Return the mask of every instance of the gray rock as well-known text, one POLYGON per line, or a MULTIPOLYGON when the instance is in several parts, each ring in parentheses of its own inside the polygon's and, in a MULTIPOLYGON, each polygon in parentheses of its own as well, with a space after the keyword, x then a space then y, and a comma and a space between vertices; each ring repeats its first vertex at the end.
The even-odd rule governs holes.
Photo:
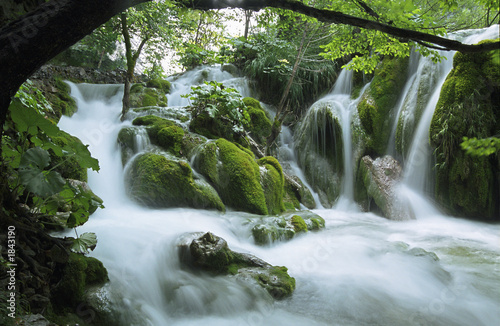
POLYGON ((265 289, 274 299, 281 299, 292 294, 295 288, 295 279, 289 276, 286 267, 278 266, 273 266, 259 258, 250 254, 234 252, 230 250, 225 240, 209 232, 205 233, 193 233, 185 235, 181 238, 178 245, 180 249, 179 254, 182 263, 194 269, 201 269, 219 275, 232 275, 240 280, 252 283, 256 283, 265 289))
POLYGON ((381 211, 384 217, 393 220, 407 220, 414 219, 413 213, 410 211, 408 206, 397 196, 396 189, 401 179, 402 169, 398 161, 388 155, 374 160, 369 156, 364 156, 361 161, 360 166, 360 172, 362 175, 364 185, 367 191, 368 197, 372 199, 381 211))

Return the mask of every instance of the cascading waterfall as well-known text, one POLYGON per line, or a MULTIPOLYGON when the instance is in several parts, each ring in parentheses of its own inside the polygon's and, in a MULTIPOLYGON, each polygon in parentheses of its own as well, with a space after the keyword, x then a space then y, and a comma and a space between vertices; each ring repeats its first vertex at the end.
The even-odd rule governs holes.
MULTIPOLYGON (((130 121, 120 122, 121 90, 115 86, 72 85, 72 95, 77 99, 78 111, 72 118, 61 118, 60 127, 88 144, 93 156, 99 159, 101 170, 97 173, 89 171, 89 183, 94 192, 103 198, 106 209, 98 210, 78 232, 96 232, 99 241, 96 249, 91 254, 102 261, 109 272, 110 280, 103 293, 111 302, 110 308, 120 324, 165 326, 202 325, 361 325, 495 325, 500 318, 499 251, 498 245, 500 226, 454 219, 439 215, 434 218, 397 223, 370 214, 337 208, 314 210, 326 220, 326 228, 319 232, 308 232, 288 242, 281 242, 265 247, 256 245, 251 238, 246 220, 257 217, 250 214, 231 211, 224 213, 183 208, 151 209, 134 204, 125 194, 120 150, 116 142, 118 131, 125 126, 130 126, 130 121), (285 265, 297 282, 297 288, 291 297, 281 301, 273 301, 267 293, 259 287, 241 283, 234 278, 191 272, 181 266, 176 243, 185 232, 210 231, 226 239, 230 248, 236 251, 252 253, 274 265, 285 265)), ((339 107, 349 110, 347 89, 336 95, 336 116, 348 130, 353 114, 341 115, 339 107)), ((179 90, 182 82, 188 94, 190 85, 199 84, 196 71, 178 78, 172 88, 179 90)), ((352 165, 351 152, 344 156, 345 171, 352 165)), ((184 105, 169 97, 170 105, 184 105)), ((342 188, 343 193, 350 191, 347 185, 342 188)), ((135 150, 149 150, 146 146, 135 150)), ((341 134, 344 140, 351 136, 341 134)))

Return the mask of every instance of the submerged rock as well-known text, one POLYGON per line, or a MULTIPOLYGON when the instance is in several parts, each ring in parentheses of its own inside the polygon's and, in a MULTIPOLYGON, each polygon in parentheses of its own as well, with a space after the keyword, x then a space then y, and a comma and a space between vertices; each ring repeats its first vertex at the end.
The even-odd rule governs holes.
POLYGON ((217 193, 210 185, 203 181, 194 179, 193 172, 190 166, 186 161, 167 158, 163 155, 152 153, 138 155, 131 164, 129 174, 127 177, 129 195, 138 201, 148 206, 157 207, 188 207, 210 209, 216 209, 220 211, 224 211, 225 207, 217 193))
POLYGON ((181 261, 189 266, 218 274, 235 275, 240 279, 254 281, 259 285, 268 291, 271 296, 276 299, 284 298, 292 294, 295 288, 295 279, 287 274, 287 267, 277 266, 273 266, 257 257, 249 254, 235 252, 229 249, 227 243, 224 239, 209 232, 204 234, 200 233, 195 233, 185 237, 180 244, 180 255, 181 261))
POLYGON ((402 200, 396 195, 396 189, 401 178, 402 169, 399 163, 395 159, 388 155, 374 160, 369 156, 364 156, 361 161, 360 166, 360 172, 369 198, 373 200, 382 213, 384 217, 393 220, 408 220, 414 218, 402 200))
POLYGON ((250 224, 252 227, 251 232, 256 244, 263 245, 267 245, 273 242, 280 241, 286 241, 295 237, 298 233, 318 230, 325 227, 325 221, 321 216, 309 211, 303 211, 301 212, 296 212, 292 215, 277 217, 262 218, 250 224))

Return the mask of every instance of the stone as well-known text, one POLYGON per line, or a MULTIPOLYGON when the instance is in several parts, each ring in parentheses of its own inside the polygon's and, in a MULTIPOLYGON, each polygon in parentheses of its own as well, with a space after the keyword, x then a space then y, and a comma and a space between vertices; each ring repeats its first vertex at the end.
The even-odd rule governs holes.
POLYGON ((273 266, 259 258, 249 254, 235 252, 229 249, 227 243, 224 239, 209 232, 205 233, 193 233, 185 235, 180 239, 179 244, 180 249, 179 253, 182 262, 194 269, 201 269, 219 275, 234 275, 238 280, 250 282, 255 282, 262 287, 275 299, 282 299, 291 295, 295 288, 295 279, 287 273, 287 268, 282 266, 273 266))
POLYGON ((366 189, 368 197, 373 200, 382 213, 384 217, 393 220, 407 220, 414 219, 414 217, 402 200, 397 196, 396 189, 401 179, 402 169, 398 161, 388 155, 374 160, 369 156, 364 156, 361 161, 360 172, 363 177, 363 182, 366 189))

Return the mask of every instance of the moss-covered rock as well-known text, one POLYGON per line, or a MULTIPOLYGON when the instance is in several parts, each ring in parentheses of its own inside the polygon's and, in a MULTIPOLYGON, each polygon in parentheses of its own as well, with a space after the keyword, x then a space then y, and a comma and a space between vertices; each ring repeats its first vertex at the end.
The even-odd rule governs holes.
POLYGON ((374 73, 374 77, 369 87, 362 96, 357 108, 362 125, 367 134, 366 145, 368 153, 378 156, 385 154, 386 149, 391 132, 391 115, 395 115, 394 109, 406 80, 407 76, 408 62, 408 58, 391 58, 387 57, 379 64, 374 73))
POLYGON ((334 103, 325 101, 315 103, 308 112, 296 133, 295 138, 297 156, 299 165, 301 166, 308 182, 314 191, 318 193, 322 204, 326 207, 331 207, 336 201, 340 194, 341 188, 341 181, 344 169, 343 162, 343 140, 341 124, 334 103))
POLYGON ((67 309, 71 311, 84 301, 85 290, 90 286, 95 285, 101 285, 108 281, 108 275, 106 270, 101 262, 93 257, 87 257, 79 254, 71 253, 69 259, 61 273, 61 281, 51 290, 51 301, 56 311, 64 311, 67 309))
POLYGON ((151 153, 146 153, 137 156, 131 164, 129 174, 127 177, 127 188, 130 196, 142 204, 153 207, 188 207, 210 209, 216 209, 220 211, 224 211, 225 207, 215 190, 209 185, 200 180, 194 180, 192 169, 186 161, 169 159, 162 155, 151 153))
POLYGON ((165 94, 166 92, 160 88, 146 87, 142 84, 135 84, 131 87, 130 96, 130 107, 135 108, 152 106, 167 107, 168 100, 165 94))
POLYGON ((258 100, 250 97, 242 98, 245 104, 251 121, 248 130, 255 141, 261 145, 265 144, 266 138, 271 134, 272 124, 268 116, 258 100))
POLYGON ((285 241, 290 240, 295 237, 298 233, 310 231, 316 231, 325 227, 325 221, 321 216, 309 211, 299 211, 292 215, 284 215, 277 217, 266 217, 247 221, 247 225, 251 228, 251 233, 256 244, 261 245, 267 245, 279 241, 285 241))
POLYGON ((194 162, 196 170, 206 177, 208 181, 212 184, 219 194, 225 204, 239 210, 258 214, 267 215, 269 211, 267 207, 265 194, 260 182, 260 169, 253 156, 248 152, 243 150, 236 145, 222 138, 214 142, 210 142, 204 145, 196 156, 194 162))
POLYGON ((291 210, 300 209, 300 204, 304 205, 307 209, 312 209, 316 208, 316 203, 314 198, 311 192, 297 176, 290 176, 287 178, 285 178, 285 182, 284 191, 285 189, 284 200, 285 210, 291 210))
POLYGON ((273 215, 281 213, 285 210, 283 202, 284 192, 284 176, 282 168, 276 158, 268 156, 261 158, 257 163, 264 169, 261 169, 261 183, 265 196, 268 213, 273 215))
POLYGON ((207 112, 203 112, 192 119, 189 124, 189 130, 193 132, 204 136, 210 139, 214 139, 223 138, 232 142, 234 142, 244 146, 248 146, 246 139, 239 133, 234 132, 232 123, 228 120, 224 119, 217 119, 210 117, 207 112))
MULTIPOLYGON (((51 166, 56 168, 54 169, 60 173, 62 177, 70 179, 74 179, 87 182, 87 169, 80 166, 76 157, 72 156, 73 157, 60 157, 51 152, 51 166)), ((80 139, 65 132, 60 130, 56 137, 52 137, 52 141, 57 145, 61 147, 69 146, 73 148, 83 145, 80 139)))
POLYGON ((155 78, 157 79, 149 80, 146 84, 146 86, 150 88, 155 88, 160 90, 164 93, 169 93, 171 88, 171 83, 168 81, 161 78, 155 78))
POLYGON ((189 243, 181 244, 181 257, 184 257, 184 262, 195 267, 217 274, 231 274, 243 280, 253 279, 271 295, 274 299, 281 299, 290 296, 295 289, 295 279, 287 273, 287 268, 282 266, 273 266, 262 260, 252 255, 235 252, 230 250, 225 240, 209 232, 200 236, 200 234, 193 234, 194 239, 189 243))
POLYGON ((146 126, 151 143, 159 146, 174 155, 178 156, 182 156, 183 141, 185 133, 183 129, 178 125, 175 122, 152 115, 139 117, 133 120, 133 125, 140 126, 146 126))
POLYGON ((459 145, 464 137, 486 138, 498 134, 500 130, 500 88, 499 75, 500 65, 493 57, 493 53, 470 54, 457 53, 454 57, 453 68, 442 87, 440 97, 431 123, 430 132, 431 145, 435 148, 436 160, 436 174, 435 199, 452 214, 460 216, 483 219, 493 219, 498 220, 500 215, 497 203, 500 196, 499 187, 495 180, 496 164, 493 157, 475 157, 466 155, 459 145))

